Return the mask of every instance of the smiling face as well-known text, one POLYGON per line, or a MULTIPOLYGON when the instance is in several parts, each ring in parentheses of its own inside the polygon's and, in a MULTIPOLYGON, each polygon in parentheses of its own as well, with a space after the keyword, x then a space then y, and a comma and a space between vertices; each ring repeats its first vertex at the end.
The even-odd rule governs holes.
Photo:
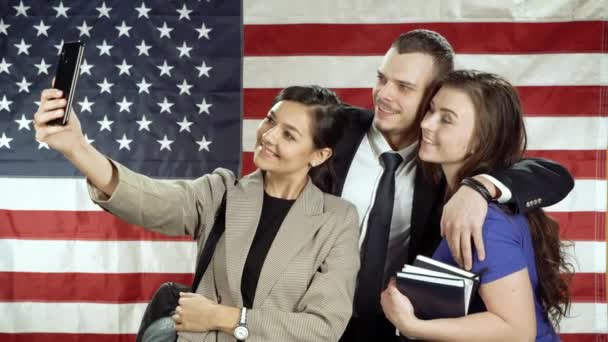
POLYGON ((329 157, 326 153, 326 149, 315 149, 313 142, 313 128, 309 106, 293 101, 284 100, 276 103, 270 110, 267 116, 260 124, 256 132, 256 143, 253 161, 257 167, 270 174, 282 177, 292 177, 296 179, 306 177, 311 165, 319 165, 329 157))
POLYGON ((461 90, 443 86, 433 98, 421 124, 422 132, 419 151, 419 156, 423 161, 440 164, 448 180, 456 174, 472 151, 472 139, 475 128, 476 112, 474 104, 468 94, 461 90))
POLYGON ((433 79, 435 71, 433 57, 427 54, 415 52, 399 54, 397 49, 393 47, 386 54, 378 70, 377 81, 373 89, 374 111, 374 124, 387 140, 393 149, 400 149, 413 142, 417 137, 417 127, 413 127, 417 112, 426 90, 433 79))

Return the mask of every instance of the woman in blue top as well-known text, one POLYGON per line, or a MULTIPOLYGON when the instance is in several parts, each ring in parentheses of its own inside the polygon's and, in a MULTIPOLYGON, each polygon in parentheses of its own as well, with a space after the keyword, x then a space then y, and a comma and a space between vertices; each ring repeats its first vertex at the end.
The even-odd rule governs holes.
MULTIPOLYGON (((428 320, 417 319, 409 299, 398 291, 393 280, 382 294, 382 307, 387 317, 403 335, 426 340, 457 341, 559 341, 555 328, 569 308, 568 278, 560 275, 568 274, 570 267, 565 260, 559 235, 559 226, 539 208, 526 214, 512 212, 508 208, 491 203, 483 227, 483 239, 487 257, 481 262, 475 254, 472 272, 480 274, 481 284, 478 294, 482 300, 474 300, 469 315, 459 318, 428 320)), ((456 191, 466 177, 507 168, 522 157, 526 147, 526 136, 521 106, 515 89, 504 79, 496 75, 472 71, 453 71, 440 83, 421 122, 422 134, 418 153, 425 174, 436 183, 446 182, 445 200, 456 191)), ((457 266, 444 239, 433 255, 434 259, 457 266)))

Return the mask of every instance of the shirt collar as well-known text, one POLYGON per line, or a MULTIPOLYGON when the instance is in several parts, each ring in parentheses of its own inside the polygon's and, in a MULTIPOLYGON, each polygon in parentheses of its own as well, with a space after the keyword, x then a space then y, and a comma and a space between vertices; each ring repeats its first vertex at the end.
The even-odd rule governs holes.
POLYGON ((372 124, 370 129, 367 134, 370 145, 373 152, 376 158, 379 158, 382 153, 387 152, 394 152, 399 154, 405 160, 414 160, 409 156, 415 152, 418 142, 415 142, 397 151, 393 151, 392 149, 380 131, 372 124))

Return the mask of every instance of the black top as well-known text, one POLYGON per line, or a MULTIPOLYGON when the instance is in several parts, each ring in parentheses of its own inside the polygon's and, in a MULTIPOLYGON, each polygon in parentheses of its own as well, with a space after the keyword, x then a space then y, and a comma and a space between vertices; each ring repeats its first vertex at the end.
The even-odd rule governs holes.
POLYGON ((255 293, 261 270, 268 252, 277 233, 283 221, 295 200, 289 200, 272 197, 264 193, 263 205, 260 220, 244 267, 241 285, 241 291, 244 307, 251 308, 254 301, 255 293))

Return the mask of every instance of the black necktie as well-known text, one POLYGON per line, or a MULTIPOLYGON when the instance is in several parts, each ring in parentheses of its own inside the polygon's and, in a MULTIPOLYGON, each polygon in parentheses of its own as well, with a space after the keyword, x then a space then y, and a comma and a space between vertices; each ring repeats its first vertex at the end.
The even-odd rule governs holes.
POLYGON ((380 294, 383 289, 384 273, 393 208, 395 189, 395 171, 404 159, 397 153, 385 152, 380 157, 383 162, 384 168, 376 193, 373 206, 369 214, 366 237, 362 246, 361 267, 358 276, 358 285, 355 304, 355 313, 360 316, 377 315, 381 313, 380 294))

